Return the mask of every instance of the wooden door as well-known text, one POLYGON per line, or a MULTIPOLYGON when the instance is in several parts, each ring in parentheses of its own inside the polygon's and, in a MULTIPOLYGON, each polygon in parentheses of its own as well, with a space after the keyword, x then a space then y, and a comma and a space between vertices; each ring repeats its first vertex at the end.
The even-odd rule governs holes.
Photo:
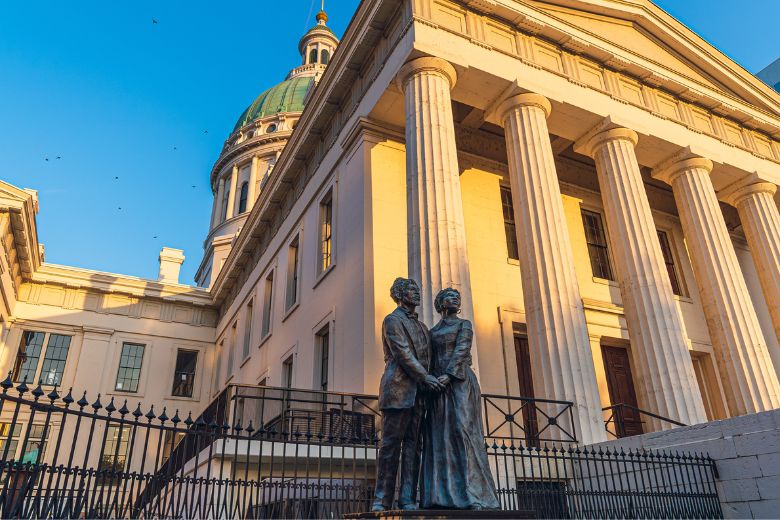
MULTIPOLYGON (((627 349, 618 347, 602 346, 602 350, 607 380, 608 390, 612 404, 622 404, 637 408, 638 404, 631 371, 629 356, 627 349)), ((620 407, 614 410, 614 415, 617 437, 625 437, 643 433, 641 416, 637 411, 627 407, 620 407)))
MULTIPOLYGON (((529 346, 527 336, 520 334, 514 334, 514 343, 518 376, 520 397, 535 398, 534 391, 529 346)), ((537 411, 533 402, 525 402, 522 410, 523 420, 523 425, 525 429, 528 445, 538 446, 538 428, 537 411)))

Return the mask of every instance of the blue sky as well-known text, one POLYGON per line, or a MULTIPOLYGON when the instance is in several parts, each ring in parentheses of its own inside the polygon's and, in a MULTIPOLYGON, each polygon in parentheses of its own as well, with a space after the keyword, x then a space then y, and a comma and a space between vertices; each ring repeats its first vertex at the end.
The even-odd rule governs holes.
MULTIPOLYGON (((38 190, 42 209, 38 216, 40 241, 46 245, 46 261, 153 278, 157 275, 157 256, 162 245, 184 249, 186 257, 180 280, 190 284, 199 263, 213 199, 208 184, 209 171, 238 116, 260 92, 280 81, 298 62, 297 41, 313 22, 320 0, 221 2, 202 0, 137 1, 7 1, 0 5, 0 180, 38 190)), ((744 0, 737 5, 728 0, 660 0, 658 4, 754 73, 780 56, 775 24, 780 17, 780 2, 773 0, 744 0)), ((332 29, 341 36, 359 1, 355 0, 326 0, 332 29)))

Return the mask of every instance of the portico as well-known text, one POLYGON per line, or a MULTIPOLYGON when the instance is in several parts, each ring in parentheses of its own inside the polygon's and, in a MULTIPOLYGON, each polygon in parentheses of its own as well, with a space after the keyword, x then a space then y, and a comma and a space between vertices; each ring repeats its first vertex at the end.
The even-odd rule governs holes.
MULTIPOLYGON (((522 310, 499 309, 499 315, 513 315, 528 339, 536 397, 575 401, 577 429, 585 443, 604 438, 600 404, 616 404, 605 384, 594 337, 622 341, 628 351, 639 408, 689 425, 704 422, 712 414, 711 393, 724 400, 731 416, 779 407, 780 386, 769 349, 778 349, 776 333, 767 340, 767 325, 761 323, 743 272, 719 202, 735 205, 763 291, 775 331, 779 331, 780 271, 780 219, 773 196, 780 178, 780 154, 771 117, 755 110, 756 99, 725 109, 724 99, 713 86, 690 86, 685 96, 676 95, 673 80, 628 56, 597 56, 594 45, 570 37, 566 45, 546 44, 540 35, 562 29, 558 19, 524 15, 516 27, 490 23, 468 8, 446 12, 462 15, 465 25, 444 30, 425 21, 445 21, 443 5, 416 1, 415 46, 397 78, 404 94, 408 208, 409 274, 422 278, 424 302, 449 283, 472 288, 477 336, 485 312, 479 309, 483 265, 470 245, 481 240, 469 236, 469 178, 473 169, 491 170, 510 186, 517 243, 522 310), (598 209, 603 216, 609 258, 616 272, 606 300, 614 306, 612 332, 607 332, 588 288, 582 289, 584 264, 577 255, 571 196, 582 190, 598 193, 598 209), (591 179, 558 167, 573 158, 593 175, 591 179), (674 269, 689 268, 694 272, 685 280, 686 294, 671 279, 674 269), (659 242, 659 233, 681 235, 687 249, 659 242), (510 44, 504 49, 482 44, 502 31, 510 44), (661 212, 677 223, 674 232, 666 233, 658 223, 661 212), (720 378, 702 376, 701 358, 717 368, 720 378), (740 124, 741 114, 750 114, 750 124, 740 124), (499 149, 495 138, 502 133, 504 143, 499 149)), ((643 426, 648 430, 667 428, 669 424, 649 418, 643 426)), ((481 341, 480 360, 499 353, 481 341)), ((497 6, 482 7, 500 18, 509 15, 497 6)), ((379 111, 395 125, 399 120, 379 111)))

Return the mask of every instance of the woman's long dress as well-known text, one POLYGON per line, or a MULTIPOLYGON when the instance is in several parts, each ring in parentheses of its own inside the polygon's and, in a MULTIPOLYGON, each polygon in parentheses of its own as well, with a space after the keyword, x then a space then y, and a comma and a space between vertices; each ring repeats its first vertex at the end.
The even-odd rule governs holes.
POLYGON ((471 322, 455 317, 443 318, 431 331, 432 359, 431 373, 437 377, 448 373, 452 381, 443 392, 431 396, 423 429, 423 450, 420 486, 420 502, 422 508, 472 509, 496 509, 500 507, 489 465, 484 440, 481 410, 481 396, 478 381, 471 367, 471 348, 473 333, 471 322))

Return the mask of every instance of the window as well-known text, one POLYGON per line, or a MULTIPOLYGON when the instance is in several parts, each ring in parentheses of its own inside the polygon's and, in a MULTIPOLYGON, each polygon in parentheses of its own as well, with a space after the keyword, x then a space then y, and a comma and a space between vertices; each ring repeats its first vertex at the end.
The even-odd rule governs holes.
POLYGON ((236 347, 237 326, 237 322, 234 322, 231 328, 227 363, 226 372, 226 377, 230 377, 234 370, 235 351, 236 347))
POLYGON ((250 300, 247 306, 245 314, 244 329, 243 345, 242 352, 242 360, 249 356, 250 352, 251 340, 252 329, 253 313, 253 300, 250 300))
POLYGON ((324 48, 321 52, 321 58, 320 60, 321 64, 326 65, 329 63, 330 54, 328 50, 324 48))
POLYGON ((238 213, 239 214, 246 212, 247 208, 248 192, 249 186, 248 182, 243 182, 241 186, 240 193, 238 213))
POLYGON ((299 262, 299 236, 297 236, 290 244, 288 248, 288 259, 287 282, 285 305, 285 309, 290 309, 298 300, 298 284, 299 262))
POLYGON ((276 131, 277 129, 277 125, 275 124, 270 124, 266 129, 266 133, 272 133, 276 131))
POLYGON ((192 397, 193 391, 198 352, 185 350, 178 350, 177 355, 173 382, 172 395, 182 397, 192 397))
POLYGON ((614 280, 609 258, 608 246, 606 240, 601 215, 592 211, 582 210, 582 216, 593 276, 599 278, 610 280, 614 280))
POLYGON ((10 432, 10 423, 0 423, 0 458, 3 460, 18 460, 23 463, 35 463, 42 460, 46 446, 46 442, 49 432, 44 436, 45 424, 33 424, 29 426, 29 435, 27 431, 27 426, 17 421, 10 432), (25 436, 28 437, 24 447, 24 452, 20 455, 16 453, 22 443, 19 440, 25 436))
POLYGON ((316 336, 317 348, 319 360, 318 364, 319 372, 318 376, 319 384, 319 390, 324 391, 328 391, 329 377, 329 360, 330 346, 329 341, 330 333, 329 326, 325 326, 316 336))
POLYGON ((164 464, 170 457, 173 452, 185 437, 185 432, 176 432, 169 430, 165 430, 164 435, 161 458, 161 463, 164 464))
POLYGON ((227 217, 228 204, 230 193, 230 187, 228 183, 223 181, 224 183, 223 196, 221 206, 221 221, 225 221, 227 217))
POLYGON ((110 424, 108 427, 103 448, 103 453, 99 464, 98 471, 105 471, 120 472, 124 470, 128 451, 131 432, 131 426, 127 425, 110 424))
POLYGON ((13 371, 13 380, 17 382, 23 382, 34 383, 38 364, 43 345, 45 334, 41 332, 23 331, 21 343, 17 355, 13 371))
POLYGON ((293 354, 283 361, 282 370, 282 386, 285 388, 292 388, 293 382, 294 373, 293 358, 293 354))
POLYGON ((310 50, 309 55, 309 63, 317 63, 318 59, 318 52, 316 48, 314 48, 310 50))
POLYGON ((669 278, 674 294, 680 296, 684 295, 684 291, 681 283, 681 279, 678 274, 675 263, 670 241, 666 232, 662 231, 658 231, 658 236, 663 257, 665 263, 669 278))
POLYGON ((58 334, 50 334, 41 371, 40 378, 45 385, 57 385, 61 384, 62 377, 64 370, 70 343, 72 337, 58 334))
POLYGON ((145 346, 140 344, 127 343, 123 343, 115 389, 119 391, 130 392, 137 392, 140 376, 142 362, 145 346))
POLYGON ((40 382, 45 385, 57 385, 61 384, 70 343, 72 337, 58 334, 30 331, 23 331, 20 345, 14 365, 12 379, 17 382, 35 383, 40 382), (41 353, 45 354, 40 373, 37 374, 41 353), (44 343, 46 345, 45 352, 43 352, 44 343))
POLYGON ((218 350, 216 354, 215 381, 215 385, 217 388, 221 386, 221 374, 222 354, 224 350, 224 340, 222 340, 219 345, 218 350))
POLYGON ((505 235, 506 235, 507 255, 508 258, 518 260, 519 255, 513 205, 511 190, 509 187, 501 186, 500 190, 504 223, 505 235))
POLYGON ((263 312, 262 316, 261 337, 264 338, 270 333, 271 329, 272 308, 273 296, 273 278, 274 274, 272 269, 268 274, 265 281, 264 291, 263 312))
POLYGON ((333 203, 332 190, 320 201, 320 215, 319 248, 320 258, 318 264, 318 273, 323 273, 331 267, 332 263, 332 215, 333 203))

